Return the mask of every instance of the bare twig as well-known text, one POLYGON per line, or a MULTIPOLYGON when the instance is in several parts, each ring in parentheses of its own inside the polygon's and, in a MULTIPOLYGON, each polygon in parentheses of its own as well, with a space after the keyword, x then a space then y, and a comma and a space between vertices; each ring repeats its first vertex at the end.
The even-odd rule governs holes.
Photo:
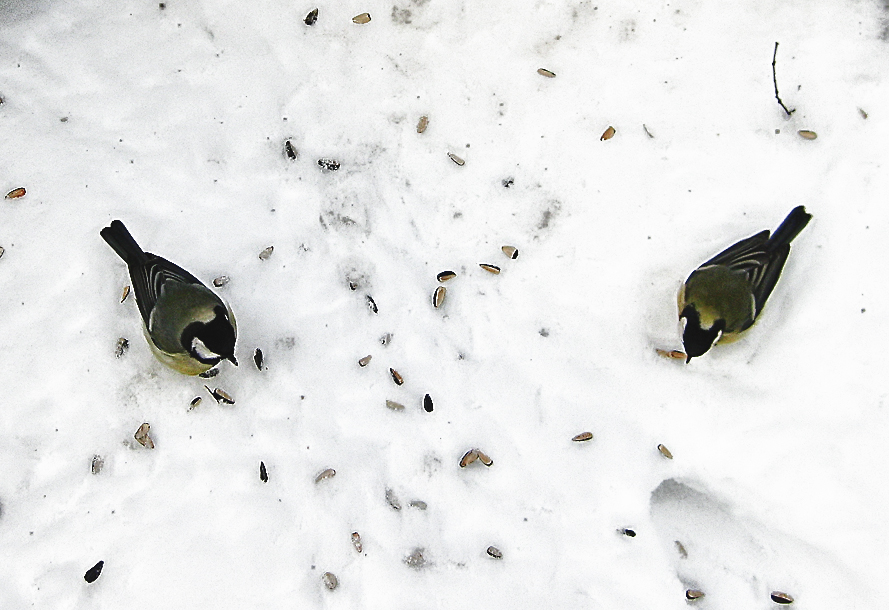
POLYGON ((772 65, 773 75, 773 80, 775 92, 775 97, 779 104, 786 113, 789 118, 796 109, 788 109, 783 102, 780 97, 778 92, 778 88, 776 74, 776 60, 778 47, 779 43, 776 41, 774 49, 772 65))

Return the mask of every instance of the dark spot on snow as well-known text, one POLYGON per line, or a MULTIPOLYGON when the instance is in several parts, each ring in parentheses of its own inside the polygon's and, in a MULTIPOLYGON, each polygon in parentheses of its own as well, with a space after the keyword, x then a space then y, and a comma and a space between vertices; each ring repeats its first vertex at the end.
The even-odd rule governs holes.
POLYGON ((514 179, 513 177, 509 177, 504 179, 503 179, 501 183, 504 188, 509 188, 513 186, 514 184, 514 179))
POLYGON ((84 574, 84 578, 87 583, 91 583, 97 580, 101 573, 104 565, 104 561, 100 561, 92 567, 84 574))

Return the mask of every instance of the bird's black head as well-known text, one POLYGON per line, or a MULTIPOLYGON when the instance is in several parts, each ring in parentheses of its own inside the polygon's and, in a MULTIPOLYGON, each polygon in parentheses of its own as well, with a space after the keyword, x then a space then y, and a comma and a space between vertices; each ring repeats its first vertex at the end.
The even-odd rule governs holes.
POLYGON ((183 347, 196 359, 205 364, 214 366, 224 359, 231 361, 236 367, 238 363, 234 355, 236 337, 236 333, 227 311, 223 306, 217 305, 214 309, 214 318, 209 322, 194 322, 188 325, 183 332, 181 340, 183 347))
POLYGON ((702 328, 698 311, 691 305, 686 305, 679 317, 685 321, 682 339, 687 358, 686 363, 690 362, 691 358, 702 356, 712 347, 721 336, 725 328, 725 323, 724 319, 719 319, 709 328, 702 328))

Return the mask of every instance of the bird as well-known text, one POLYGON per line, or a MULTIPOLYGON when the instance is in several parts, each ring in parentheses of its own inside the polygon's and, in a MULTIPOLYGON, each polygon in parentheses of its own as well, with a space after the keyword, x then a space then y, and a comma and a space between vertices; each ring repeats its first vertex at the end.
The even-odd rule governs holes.
POLYGON ((100 235, 127 265, 138 307, 142 318, 144 334, 154 354, 162 363, 183 374, 196 375, 208 370, 226 359, 236 366, 235 347, 237 330, 234 316, 229 306, 192 274, 166 259, 141 249, 121 220, 113 220, 110 225, 101 230, 100 235))
POLYGON ((764 230, 729 247, 705 262, 689 275, 679 291, 678 300, 679 316, 687 364, 693 358, 701 356, 719 341, 726 343, 735 340, 756 321, 778 280, 790 252, 790 244, 811 220, 812 216, 801 205, 793 208, 774 233, 764 230))

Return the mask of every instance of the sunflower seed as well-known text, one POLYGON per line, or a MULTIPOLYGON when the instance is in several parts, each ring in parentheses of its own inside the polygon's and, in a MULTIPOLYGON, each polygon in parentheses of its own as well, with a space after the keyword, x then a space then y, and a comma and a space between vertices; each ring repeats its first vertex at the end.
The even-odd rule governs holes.
POLYGON ((542 76, 549 78, 553 78, 557 75, 555 73, 545 68, 539 68, 536 72, 542 76))
POLYGON ((213 280, 213 285, 216 287, 221 287, 229 283, 230 279, 228 276, 223 275, 218 277, 213 280))
POLYGON ((412 500, 409 502, 409 506, 420 510, 424 510, 424 512, 427 508, 427 503, 421 500, 412 500))
POLYGON ((672 454, 668 448, 662 444, 658 444, 657 448, 662 455, 666 458, 669 459, 673 459, 673 455, 672 454))
POLYGON ((316 484, 326 479, 334 477, 336 475, 336 471, 332 468, 328 468, 317 474, 314 480, 316 484))
POLYGON ((435 308, 440 308, 444 301, 447 292, 445 287, 440 286, 435 289, 432 301, 435 308))
POLYGON ((212 368, 199 374, 199 377, 206 379, 213 378, 219 374, 219 368, 212 368))
POLYGON ((360 534, 356 531, 357 532, 352 532, 351 537, 351 541, 353 546, 358 553, 361 553, 363 549, 362 540, 361 542, 360 534))
POLYGON ((868 117, 868 113, 864 110, 860 108, 858 108, 858 110, 860 114, 863 119, 867 119, 868 117))
POLYGON ((389 368, 390 374, 395 384, 399 386, 403 385, 404 380, 400 373, 392 368, 389 368))
POLYGON ((366 367, 370 362, 372 358, 371 354, 366 356, 358 360, 358 363, 360 367, 366 367))
POLYGON ((695 600, 703 597, 706 595, 702 591, 695 589, 688 589, 685 593, 686 598, 689 600, 695 600))
POLYGON ((365 24, 371 22, 371 15, 366 12, 353 17, 352 21, 357 24, 365 24))
POLYGON ((687 559, 688 555, 687 551, 684 546, 680 541, 676 540, 675 539, 674 544, 678 553, 682 559, 687 559))
POLYGON ((386 407, 394 411, 402 411, 405 409, 404 405, 394 401, 390 400, 386 400, 386 407))
POLYGON ((253 359, 254 363, 258 370, 263 371, 263 366, 264 358, 263 353, 260 348, 256 348, 254 352, 253 359))
POLYGON ((204 386, 211 395, 218 403, 223 404, 228 404, 230 405, 235 403, 235 400, 226 392, 220 388, 216 388, 212 390, 207 386, 204 386))
POLYGON ((393 509, 397 510, 401 510, 402 506, 400 501, 397 497, 392 489, 387 488, 385 496, 387 502, 393 509))
POLYGON ((583 432, 576 435, 572 438, 572 441, 579 442, 589 441, 593 439, 593 434, 590 432, 583 432))
POLYGON ((459 166, 464 166, 465 162, 462 158, 451 152, 447 152, 448 156, 453 162, 459 166))
POLYGON ((428 126, 429 121, 428 116, 425 115, 420 117, 416 128, 418 133, 424 133, 428 126))
POLYGON ((297 153, 292 144, 290 140, 286 140, 284 144, 284 149, 285 155, 288 159, 292 161, 297 159, 297 153))
POLYGON ((816 132, 809 130, 798 130, 798 134, 805 139, 809 140, 813 140, 817 138, 816 132))
POLYGON ((501 270, 499 266, 483 263, 478 265, 483 269, 493 274, 499 274, 501 270))
POLYGON ((643 128, 648 137, 653 139, 654 137, 652 133, 650 131, 645 124, 643 124, 643 128))
POLYGON ((478 459, 478 453, 473 449, 471 449, 464 454, 459 463, 460 467, 464 468, 478 459))
POLYGON ((129 346, 129 341, 125 338, 119 338, 116 345, 115 354, 116 358, 121 358, 126 352, 129 346))
POLYGON ((189 410, 190 411, 199 406, 202 401, 202 399, 199 395, 190 401, 190 405, 189 410))
POLYGON ((154 443, 149 434, 150 426, 148 423, 143 423, 137 430, 134 437, 141 445, 149 449, 153 449, 155 447, 154 443))
POLYGON ((618 531, 624 535, 630 537, 634 537, 636 536, 636 532, 632 529, 626 528, 622 528, 622 529, 618 531))
POLYGON ((491 557, 495 559, 502 559, 503 556, 501 551, 497 548, 493 546, 490 546, 486 549, 486 553, 491 557))
POLYGON ((610 139, 615 135, 616 131, 614 127, 610 126, 603 132, 601 138, 600 136, 600 141, 604 141, 610 139))
POLYGON ((26 193, 26 189, 24 187, 20 187, 12 190, 6 194, 5 199, 14 199, 23 197, 26 193))
POLYGON ((303 22, 308 26, 312 26, 316 23, 319 12, 319 8, 315 8, 308 13, 303 22))
POLYGON ((416 569, 422 568, 426 564, 426 560, 423 555, 424 548, 416 548, 402 560, 409 567, 416 569))
POLYGON ((104 466, 104 459, 99 455, 94 455, 91 461, 91 474, 95 475, 99 474, 104 466))
POLYGON ((266 467, 262 460, 259 467, 259 474, 260 480, 264 483, 268 483, 268 475, 266 467))
POLYGON ((686 360, 687 356, 684 352, 677 350, 664 350, 657 347, 656 352, 661 357, 672 359, 677 359, 686 360))
MULTIPOLYGON (((124 287, 121 298, 120 299, 120 303, 122 303, 126 300, 130 293, 131 289, 132 288, 128 285, 124 287)), ((1 256, 3 254, 1 253, 0 253, 1 256)))
POLYGON ((474 449, 478 456, 478 460, 483 463, 487 467, 492 466, 493 462, 491 458, 484 453, 479 449, 474 449))
POLYGON ((338 585, 338 581, 336 576, 330 572, 325 572, 322 576, 322 581, 328 590, 335 590, 338 585))
POLYGON ((392 338, 392 334, 390 333, 386 333, 380 337, 380 341, 381 345, 387 345, 391 342, 392 338))
POLYGON ((438 281, 443 283, 448 281, 456 277, 456 273, 450 270, 446 270, 441 272, 436 276, 438 281))
POLYGON ((516 247, 505 245, 507 246, 502 246, 501 250, 502 250, 505 255, 509 258, 515 260, 518 256, 519 253, 516 247))
POLYGON ((366 295, 366 302, 369 309, 374 313, 378 313, 378 308, 374 300, 370 295, 366 295))
POLYGON ((98 579, 102 571, 104 565, 104 561, 100 561, 84 573, 84 578, 87 583, 92 583, 98 579))
POLYGON ((325 172, 332 171, 336 171, 340 169, 340 163, 335 160, 327 158, 322 158, 317 161, 320 168, 325 172))
POLYGON ((794 599, 792 596, 786 593, 778 591, 773 591, 770 595, 771 599, 776 603, 781 604, 789 604, 793 603, 794 599))
POLYGON ((424 410, 428 413, 431 413, 433 410, 433 402, 429 393, 424 395, 423 406, 424 410))
POLYGON ((268 260, 271 256, 274 250, 274 246, 268 246, 259 254, 259 258, 262 260, 268 260))

